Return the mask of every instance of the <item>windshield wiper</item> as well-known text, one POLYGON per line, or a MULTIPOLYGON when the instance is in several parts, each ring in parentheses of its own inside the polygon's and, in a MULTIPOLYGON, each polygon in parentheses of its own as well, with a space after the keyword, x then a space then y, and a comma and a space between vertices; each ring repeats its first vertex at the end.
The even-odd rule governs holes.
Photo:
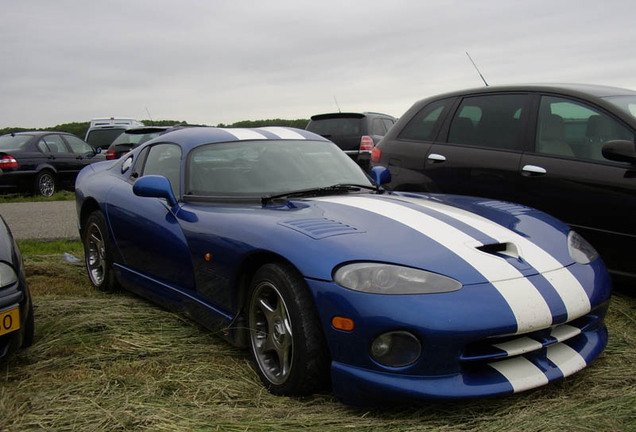
POLYGON ((279 194, 261 197, 261 201, 262 205, 266 205, 270 202, 277 199, 282 198, 317 196, 360 191, 362 189, 377 191, 377 187, 371 185, 353 184, 336 184, 334 185, 325 187, 313 188, 287 192, 279 194))

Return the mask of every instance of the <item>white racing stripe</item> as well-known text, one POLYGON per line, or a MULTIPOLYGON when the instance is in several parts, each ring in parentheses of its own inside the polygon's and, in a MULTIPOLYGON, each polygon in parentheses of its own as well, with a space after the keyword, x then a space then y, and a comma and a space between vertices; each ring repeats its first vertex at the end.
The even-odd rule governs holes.
POLYGON ((580 283, 569 270, 561 271, 552 271, 563 267, 553 256, 526 238, 488 219, 475 214, 455 207, 430 200, 423 201, 419 199, 404 197, 395 197, 396 200, 403 200, 426 208, 430 208, 469 225, 501 243, 510 242, 517 246, 520 256, 539 272, 545 276, 564 302, 568 315, 568 320, 577 318, 589 312, 591 308, 589 299, 584 289, 580 283))
POLYGON ((581 334, 581 329, 573 326, 565 325, 560 325, 552 330, 550 336, 554 338, 559 342, 563 342, 564 341, 572 338, 581 334))
POLYGON ((462 231, 436 218, 405 206, 397 201, 393 202, 361 197, 326 197, 318 200, 341 204, 361 209, 384 216, 401 223, 436 241, 456 254, 483 275, 499 292, 508 304, 517 321, 517 334, 547 327, 552 324, 552 314, 545 300, 534 286, 515 268, 505 260, 493 255, 483 253, 475 247, 483 245, 462 231))
POLYGON ((237 139, 242 140, 250 140, 263 139, 267 139, 267 137, 255 131, 247 129, 236 128, 228 129, 222 129, 236 137, 237 139))
POLYGON ((283 139, 292 139, 307 140, 304 136, 295 131, 281 127, 263 127, 259 129, 261 129, 271 133, 283 139))
POLYGON ((493 346, 506 352, 509 357, 515 356, 538 350, 543 348, 543 345, 539 342, 535 340, 528 337, 521 337, 505 342, 493 344, 493 346))
POLYGON ((576 351, 566 344, 561 343, 548 347, 547 352, 547 358, 557 366, 565 377, 571 375, 581 370, 587 366, 585 359, 576 351))
POLYGON ((515 393, 538 387, 548 383, 548 379, 544 373, 536 366, 524 357, 514 358, 488 364, 495 369, 505 377, 511 384, 515 393))

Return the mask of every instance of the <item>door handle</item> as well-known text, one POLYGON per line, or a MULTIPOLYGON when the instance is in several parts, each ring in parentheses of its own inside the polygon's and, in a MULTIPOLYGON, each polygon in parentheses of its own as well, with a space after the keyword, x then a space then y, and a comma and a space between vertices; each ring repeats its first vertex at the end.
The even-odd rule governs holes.
POLYGON ((533 165, 524 165, 522 169, 522 173, 526 175, 532 176, 536 176, 545 175, 548 171, 544 168, 539 166, 533 165))
POLYGON ((436 163, 438 162, 442 162, 446 161, 446 157, 443 155, 435 153, 430 153, 432 154, 429 154, 427 159, 436 163))

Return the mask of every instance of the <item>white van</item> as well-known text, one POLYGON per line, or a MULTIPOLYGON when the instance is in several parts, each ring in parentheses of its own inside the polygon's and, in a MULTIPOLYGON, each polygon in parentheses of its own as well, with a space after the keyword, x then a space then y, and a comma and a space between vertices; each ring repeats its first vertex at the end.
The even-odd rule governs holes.
POLYGON ((113 141, 124 131, 130 128, 135 127, 144 126, 144 124, 136 119, 128 118, 121 118, 112 117, 108 118, 95 118, 91 120, 84 140, 94 148, 108 148, 113 141))

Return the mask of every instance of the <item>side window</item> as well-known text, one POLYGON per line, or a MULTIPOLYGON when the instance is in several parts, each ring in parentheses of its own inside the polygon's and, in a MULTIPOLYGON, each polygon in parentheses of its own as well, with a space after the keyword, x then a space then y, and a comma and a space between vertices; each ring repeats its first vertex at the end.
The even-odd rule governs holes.
POLYGON ((382 120, 384 123, 385 127, 387 131, 392 127, 395 122, 393 120, 389 119, 382 119, 382 120))
POLYGON ((571 157, 599 161, 609 161, 602 156, 602 147, 605 142, 611 140, 627 140, 634 141, 634 134, 628 129, 609 116, 590 106, 573 100, 550 96, 542 96, 540 105, 536 138, 536 152, 539 153, 571 157))
POLYGON ((173 191, 177 197, 180 195, 180 177, 181 155, 181 151, 180 147, 174 144, 159 144, 151 147, 147 155, 143 169, 143 175, 161 175, 167 177, 171 184, 173 191))
POLYGON ((527 101, 527 95, 512 95, 494 95, 470 97, 463 99, 451 123, 449 131, 448 143, 464 144, 513 150, 522 150, 521 120, 527 101))
POLYGON ((387 130, 384 123, 381 118, 375 118, 377 119, 373 119, 371 133, 372 135, 383 136, 385 135, 387 130))
POLYGON ((49 148, 48 147, 43 139, 40 139, 38 142, 37 146, 40 151, 44 153, 46 153, 50 152, 49 148))
POLYGON ((38 144, 38 148, 42 149, 42 142, 48 148, 51 153, 69 153, 60 135, 47 135, 42 138, 38 144))
POLYGON ((399 137, 400 139, 429 141, 433 141, 441 125, 441 122, 444 117, 442 114, 453 101, 452 98, 434 102, 426 106, 418 113, 414 117, 404 128, 399 137))
POLYGON ((71 148, 71 151, 76 154, 83 154, 92 153, 92 147, 86 143, 82 140, 74 136, 70 135, 65 135, 64 138, 71 148))

